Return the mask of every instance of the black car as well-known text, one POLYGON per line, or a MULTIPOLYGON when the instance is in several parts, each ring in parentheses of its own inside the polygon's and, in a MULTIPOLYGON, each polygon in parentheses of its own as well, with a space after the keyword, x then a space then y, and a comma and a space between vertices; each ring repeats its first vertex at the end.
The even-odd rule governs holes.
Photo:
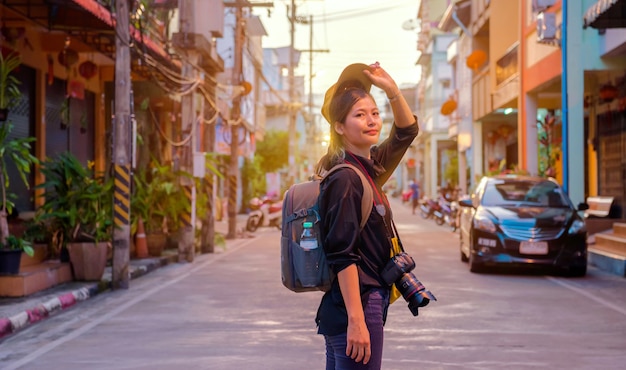
POLYGON ((460 233, 460 248, 461 260, 469 263, 471 272, 480 272, 486 266, 507 265, 533 265, 558 268, 572 276, 585 276, 587 268, 587 233, 584 221, 577 211, 588 209, 587 205, 582 203, 576 208, 557 182, 552 179, 514 175, 501 175, 492 177, 483 177, 476 189, 469 199, 461 200, 460 233))

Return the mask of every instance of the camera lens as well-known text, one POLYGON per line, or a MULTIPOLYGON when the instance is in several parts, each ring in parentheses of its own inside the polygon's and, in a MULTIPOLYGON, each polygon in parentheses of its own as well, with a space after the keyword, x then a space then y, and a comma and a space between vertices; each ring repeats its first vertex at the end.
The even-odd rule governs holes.
POLYGON ((418 315, 418 308, 426 306, 432 300, 437 300, 430 291, 427 291, 423 285, 416 277, 413 273, 405 273, 396 283, 397 288, 408 303, 408 306, 414 317, 418 315))

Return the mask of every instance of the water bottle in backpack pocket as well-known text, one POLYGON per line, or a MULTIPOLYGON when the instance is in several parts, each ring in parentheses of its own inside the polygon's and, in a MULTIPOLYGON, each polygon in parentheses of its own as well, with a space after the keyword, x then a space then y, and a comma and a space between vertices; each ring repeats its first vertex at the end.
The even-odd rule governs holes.
POLYGON ((300 239, 299 248, 294 249, 294 263, 300 266, 300 268, 295 270, 297 274, 296 279, 300 281, 301 286, 306 288, 315 287, 319 284, 322 279, 320 275, 323 271, 320 271, 320 265, 325 262, 324 253, 322 248, 319 248, 319 244, 317 238, 312 222, 303 222, 303 231, 300 239))

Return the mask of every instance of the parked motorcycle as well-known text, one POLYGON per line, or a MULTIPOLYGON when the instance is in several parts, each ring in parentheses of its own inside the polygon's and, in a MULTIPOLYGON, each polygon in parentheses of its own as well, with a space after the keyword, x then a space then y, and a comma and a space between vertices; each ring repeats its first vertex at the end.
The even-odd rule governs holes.
POLYGON ((432 213, 432 217, 437 225, 442 225, 445 223, 444 212, 447 212, 447 205, 444 198, 440 197, 437 201, 433 201, 431 205, 432 213))
POLYGON ((265 196, 261 198, 256 197, 250 200, 250 204, 249 205, 251 210, 246 223, 246 230, 250 232, 254 232, 261 226, 278 227, 276 228, 281 229, 282 219, 282 200, 274 200, 269 197, 265 196))
POLYGON ((434 209, 437 208, 436 203, 434 200, 424 196, 420 201, 419 207, 420 209, 420 215, 425 219, 431 218, 433 215, 434 209))
POLYGON ((444 219, 445 223, 451 227, 453 232, 457 231, 458 223, 458 213, 459 209, 458 202, 452 201, 444 207, 444 219))

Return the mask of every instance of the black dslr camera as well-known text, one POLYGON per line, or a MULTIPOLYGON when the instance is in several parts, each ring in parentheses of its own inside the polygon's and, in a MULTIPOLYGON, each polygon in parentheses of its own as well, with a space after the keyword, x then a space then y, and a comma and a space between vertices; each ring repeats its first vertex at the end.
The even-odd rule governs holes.
POLYGON ((408 307, 414 316, 418 316, 418 308, 423 307, 429 304, 430 300, 436 300, 435 296, 429 291, 422 284, 411 271, 415 268, 415 263, 412 257, 405 252, 401 252, 392 258, 381 272, 381 276, 386 283, 390 285, 394 284, 403 297, 408 303, 408 307))

